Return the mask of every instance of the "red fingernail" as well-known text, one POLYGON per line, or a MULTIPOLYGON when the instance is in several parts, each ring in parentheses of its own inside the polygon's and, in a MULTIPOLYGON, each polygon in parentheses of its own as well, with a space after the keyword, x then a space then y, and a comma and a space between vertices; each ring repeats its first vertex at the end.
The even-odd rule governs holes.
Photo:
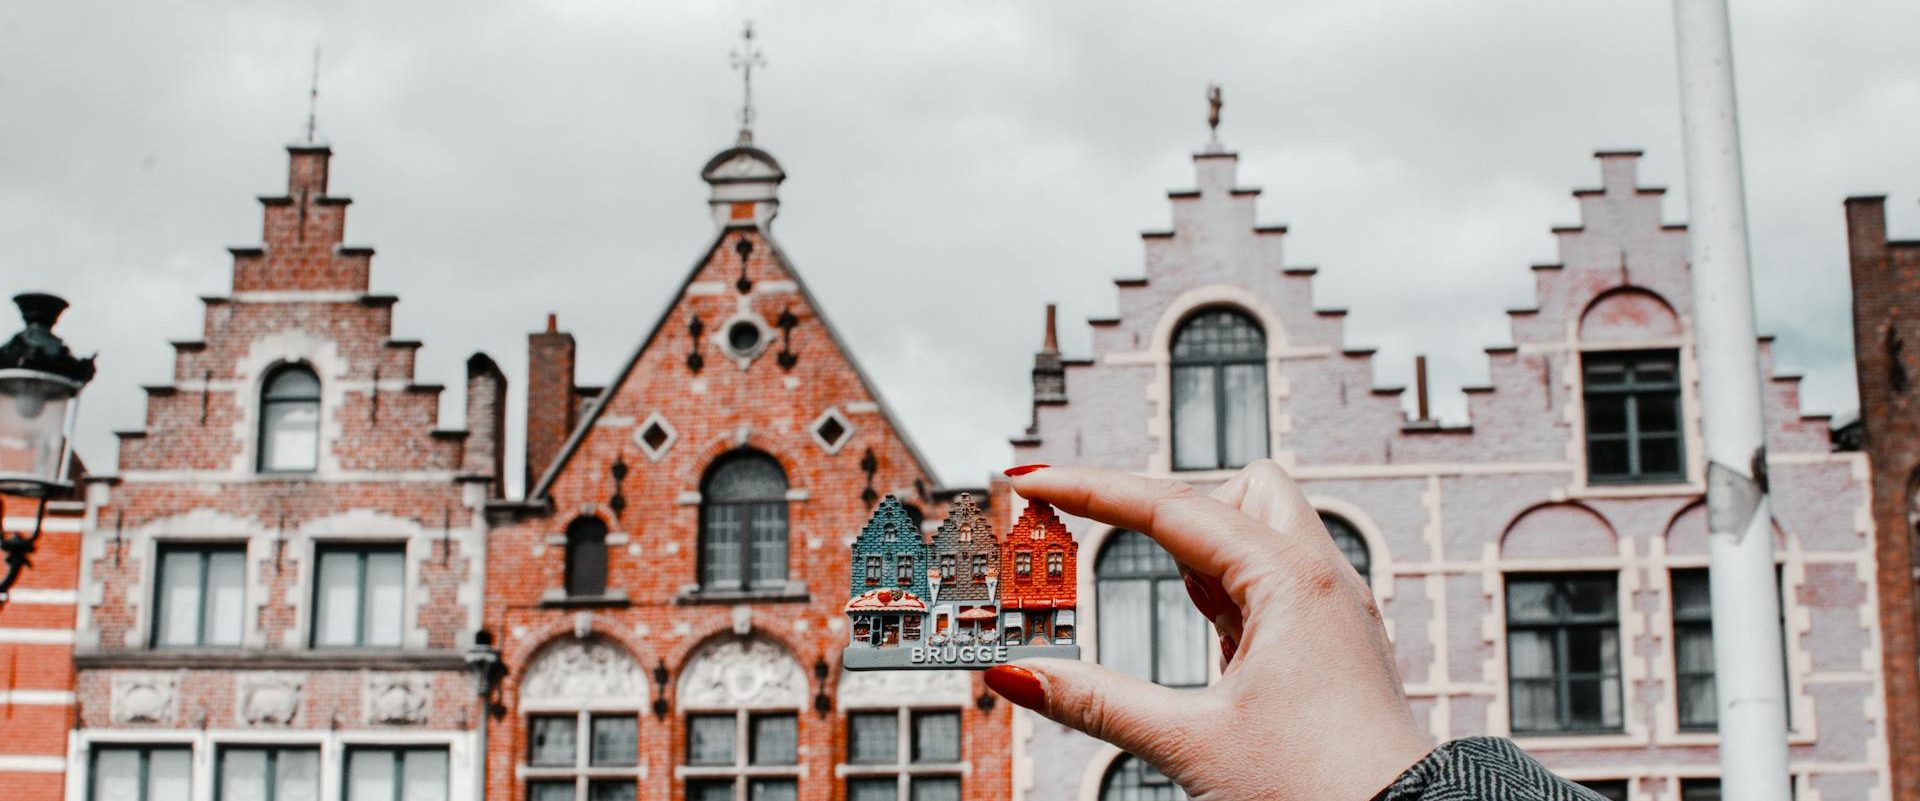
POLYGON ((1223 671, 1231 662, 1237 652, 1237 643, 1225 636, 1219 638, 1221 650, 1221 667, 1223 671))
POLYGON ((1049 467, 1051 465, 1043 464, 1028 464, 1009 468, 1004 471, 1004 474, 1009 477, 1016 477, 1028 474, 1043 468, 1049 467))
POLYGON ((1025 668, 1009 665, 1000 665, 988 669, 983 678, 988 687, 1017 705, 1037 711, 1045 711, 1045 693, 1043 685, 1038 676, 1025 668))

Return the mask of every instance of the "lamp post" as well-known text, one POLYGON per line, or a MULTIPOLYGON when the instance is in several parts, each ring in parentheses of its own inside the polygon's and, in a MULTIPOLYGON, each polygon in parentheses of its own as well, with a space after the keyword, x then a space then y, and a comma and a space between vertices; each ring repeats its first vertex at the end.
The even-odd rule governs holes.
POLYGON ((57 296, 41 293, 24 293, 14 297, 26 327, 0 347, 0 493, 39 499, 32 534, 0 533, 0 549, 7 568, 0 580, 0 603, 4 603, 23 570, 28 566, 41 532, 48 498, 73 488, 66 475, 71 461, 71 436, 77 412, 78 393, 94 375, 93 357, 77 358, 51 329, 68 304, 57 296))
POLYGON ((477 727, 476 787, 473 797, 484 800, 487 794, 487 760, 489 720, 494 710, 492 695, 506 672, 499 650, 490 631, 484 628, 475 632, 473 643, 464 654, 465 661, 474 677, 480 711, 477 727))

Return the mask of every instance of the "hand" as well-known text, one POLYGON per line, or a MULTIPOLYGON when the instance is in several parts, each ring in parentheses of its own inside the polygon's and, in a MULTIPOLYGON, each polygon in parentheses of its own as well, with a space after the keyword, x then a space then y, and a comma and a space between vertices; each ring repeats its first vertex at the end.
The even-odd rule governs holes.
POLYGON ((1220 632, 1225 667, 1217 683, 1200 690, 1171 690, 1088 662, 1040 658, 989 670, 985 681, 1009 700, 1126 750, 1170 776, 1197 801, 1367 801, 1430 751, 1429 739, 1413 720, 1373 595, 1334 544, 1316 513, 1281 467, 1267 459, 1249 466, 1207 496, 1182 483, 1090 468, 1049 467, 1015 475, 1014 491, 1063 511, 1148 535, 1181 563, 1193 601, 1220 632))

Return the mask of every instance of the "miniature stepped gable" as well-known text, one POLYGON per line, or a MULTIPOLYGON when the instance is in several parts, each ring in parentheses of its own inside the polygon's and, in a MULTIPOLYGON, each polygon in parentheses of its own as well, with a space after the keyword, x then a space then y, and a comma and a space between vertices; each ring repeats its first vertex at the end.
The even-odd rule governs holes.
POLYGON ((232 248, 235 257, 233 292, 334 292, 364 294, 367 290, 372 248, 343 246, 345 219, 350 198, 327 195, 331 149, 326 145, 300 144, 287 147, 291 156, 287 194, 258 198, 265 208, 262 246, 232 248))
POLYGON ((1077 543, 1051 506, 1032 500, 1013 526, 1002 548, 1001 587, 1000 598, 1008 640, 1021 645, 1037 641, 1071 643, 1077 584, 1077 543))
POLYGON ((929 593, 926 569, 929 564, 929 550, 925 540, 901 502, 892 494, 881 501, 868 521, 862 528, 852 548, 850 595, 856 597, 881 589, 900 592, 924 601, 929 593), (878 572, 871 569, 877 558, 878 572))

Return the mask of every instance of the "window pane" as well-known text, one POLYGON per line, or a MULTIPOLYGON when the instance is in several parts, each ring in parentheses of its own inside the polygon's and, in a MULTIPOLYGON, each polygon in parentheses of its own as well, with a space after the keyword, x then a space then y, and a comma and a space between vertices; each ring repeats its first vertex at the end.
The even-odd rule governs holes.
POLYGON ((568 527, 565 577, 567 594, 574 596, 602 596, 606 591, 607 564, 606 525, 597 519, 588 517, 577 520, 568 527))
POLYGON ((849 716, 848 734, 849 738, 848 751, 849 762, 855 764, 887 764, 899 761, 898 744, 898 715, 893 712, 879 713, 857 713, 849 716))
POLYGON ((1667 436, 1643 436, 1640 443, 1641 472, 1650 475, 1678 475, 1682 470, 1680 458, 1681 449, 1678 434, 1667 436))
POLYGON ((202 553, 198 551, 168 551, 162 553, 160 559, 160 598, 156 637, 156 643, 165 646, 189 646, 199 644, 199 628, 201 617, 200 587, 202 564, 202 553))
POLYGON ((1629 443, 1623 439, 1602 440, 1590 439, 1588 443, 1588 467, 1590 476, 1599 478, 1627 476, 1631 474, 1631 465, 1629 453, 1629 443))
POLYGON ((448 801, 448 753, 443 750, 413 750, 405 753, 403 801, 448 801))
POLYGON ((1681 781, 1681 801, 1721 801, 1721 789, 1719 779, 1687 779, 1681 781))
POLYGON ((185 799, 191 796, 191 762, 189 750, 184 748, 167 748, 150 750, 148 757, 147 801, 158 801, 162 799, 185 799))
POLYGON ((688 765, 730 765, 734 764, 735 734, 735 716, 729 715, 692 716, 688 720, 688 765))
POLYGON ((1172 371, 1172 388, 1174 463, 1176 469, 1212 469, 1219 466, 1216 442, 1214 384, 1214 368, 1210 366, 1195 367, 1175 367, 1172 371))
POLYGON ((913 714, 913 761, 921 763, 943 763, 960 761, 960 713, 950 712, 922 712, 913 714))
POLYGON ((1516 630, 1509 633, 1509 671, 1512 676, 1518 678, 1551 678, 1554 674, 1554 647, 1552 633, 1544 631, 1516 630))
POLYGON ((789 779, 761 779, 750 782, 749 801, 797 801, 797 781, 789 779))
POLYGON ((529 763, 538 766, 572 766, 576 764, 577 745, 576 740, 577 719, 573 716, 535 717, 531 725, 529 763))
POLYGON ((347 752, 347 801, 393 801, 393 783, 397 778, 394 763, 394 752, 361 749, 347 752))
POLYGON ((896 778, 862 778, 848 780, 847 801, 898 801, 898 782, 896 778))
POLYGON ((777 503, 755 504, 748 508, 751 522, 753 567, 752 580, 757 583, 785 582, 788 574, 788 554, 787 509, 784 501, 777 503))
POLYGON ((702 561, 703 585, 721 587, 738 587, 741 581, 740 547, 741 523, 744 511, 740 506, 710 506, 702 511, 705 522, 702 540, 702 561))
POLYGON ((637 718, 631 716, 605 717, 596 716, 591 720, 592 736, 590 764, 595 765, 624 766, 637 764, 638 759, 637 752, 638 747, 637 718))
POLYGON ((1222 467, 1240 467, 1268 455, 1267 402, 1264 364, 1243 364, 1225 366, 1224 430, 1226 451, 1222 467))
POLYGON ((1593 396, 1587 399, 1587 431, 1591 434, 1623 434, 1628 431, 1626 406, 1627 402, 1627 395, 1609 394, 1593 396))
POLYGON ((1705 569, 1674 570, 1671 575, 1673 592, 1673 618, 1678 621, 1711 621, 1711 600, 1708 573, 1705 569))
POLYGON ((1677 392, 1653 392, 1642 394, 1637 398, 1636 409, 1638 414, 1637 427, 1641 433, 1676 433, 1680 431, 1679 420, 1679 396, 1677 392))
POLYGON ((1362 578, 1370 581, 1370 553, 1363 539, 1348 522, 1338 517, 1322 514, 1321 519, 1336 545, 1362 578))
POLYGON ((1102 580, 1098 584, 1099 661, 1105 666, 1142 679, 1153 680, 1153 665, 1151 598, 1151 582, 1143 579, 1102 580))
POLYGON ((734 801, 734 783, 730 780, 705 780, 688 782, 687 797, 688 801, 734 801))
POLYGON ((220 756, 218 788, 221 801, 262 801, 266 799, 269 778, 267 774, 267 751, 254 749, 236 749, 223 751, 220 756))
POLYGON ((139 801, 141 792, 140 781, 141 752, 136 749, 127 748, 95 747, 92 798, 96 801, 139 801))
POLYGON ((574 781, 547 781, 528 783, 528 801, 575 801, 576 786, 574 781))
POLYGON ((235 550, 212 551, 208 556, 206 583, 207 591, 205 621, 205 645, 233 646, 241 644, 244 612, 244 552, 235 550))
POLYGON ((1517 731, 1551 731, 1560 728, 1556 689, 1558 684, 1552 679, 1540 679, 1532 680, 1514 679, 1511 686, 1512 726, 1517 731))
POLYGON ((319 404, 315 402, 281 402, 266 403, 262 410, 263 419, 261 468, 272 471, 311 471, 317 467, 319 416, 319 404))
POLYGON ((752 736, 750 749, 751 765, 786 765, 797 764, 797 718, 792 715, 763 715, 751 718, 752 736))
POLYGON ((1699 676, 1680 676, 1677 689, 1679 724, 1684 728, 1696 729, 1703 728, 1714 728, 1717 724, 1717 701, 1715 684, 1711 675, 1699 676))
POLYGON ((1624 780, 1608 780, 1606 781, 1592 781, 1580 782, 1579 784, 1607 801, 1627 801, 1628 795, 1628 783, 1624 780))
POLYGON ((783 469, 775 459, 763 453, 747 450, 731 454, 715 465, 703 483, 703 500, 714 501, 783 500, 788 486, 783 469))
POLYGON ((1157 683, 1169 686, 1197 686, 1206 684, 1208 624, 1193 606, 1182 582, 1164 579, 1156 581, 1155 616, 1158 628, 1158 639, 1154 644, 1157 683))
POLYGON ((395 647, 401 645, 404 614, 404 554, 395 551, 369 553, 366 560, 365 637, 364 645, 395 647))
POLYGON ((1103 780, 1100 801, 1184 801, 1188 797, 1165 776, 1145 763, 1131 756, 1123 755, 1112 764, 1103 780))
POLYGON ((588 801, 635 801, 637 794, 637 784, 632 780, 621 780, 617 781, 598 781, 590 782, 588 788, 588 801))
POLYGON ((1580 579, 1567 582, 1566 589, 1569 608, 1572 614, 1582 617, 1600 617, 1611 620, 1615 617, 1618 600, 1615 578, 1609 576, 1605 578, 1580 579))
POLYGON ((316 375, 311 370, 295 366, 288 366, 275 372, 268 382, 264 394, 265 398, 277 400, 310 400, 317 399, 320 394, 320 385, 316 375))
POLYGON ((348 646, 356 644, 359 619, 359 554, 351 551, 330 551, 321 553, 319 560, 315 612, 315 644, 323 646, 348 646))
POLYGON ((1531 579, 1514 579, 1509 581, 1507 592, 1507 612, 1509 620, 1515 622, 1532 622, 1553 620, 1556 616, 1553 606, 1553 594, 1554 586, 1551 582, 1531 579))
POLYGON ((960 780, 956 777, 915 778, 911 784, 911 801, 960 801, 960 780))
POLYGON ((316 801, 320 794, 319 750, 315 749, 285 749, 277 752, 274 784, 276 788, 275 801, 316 801))

